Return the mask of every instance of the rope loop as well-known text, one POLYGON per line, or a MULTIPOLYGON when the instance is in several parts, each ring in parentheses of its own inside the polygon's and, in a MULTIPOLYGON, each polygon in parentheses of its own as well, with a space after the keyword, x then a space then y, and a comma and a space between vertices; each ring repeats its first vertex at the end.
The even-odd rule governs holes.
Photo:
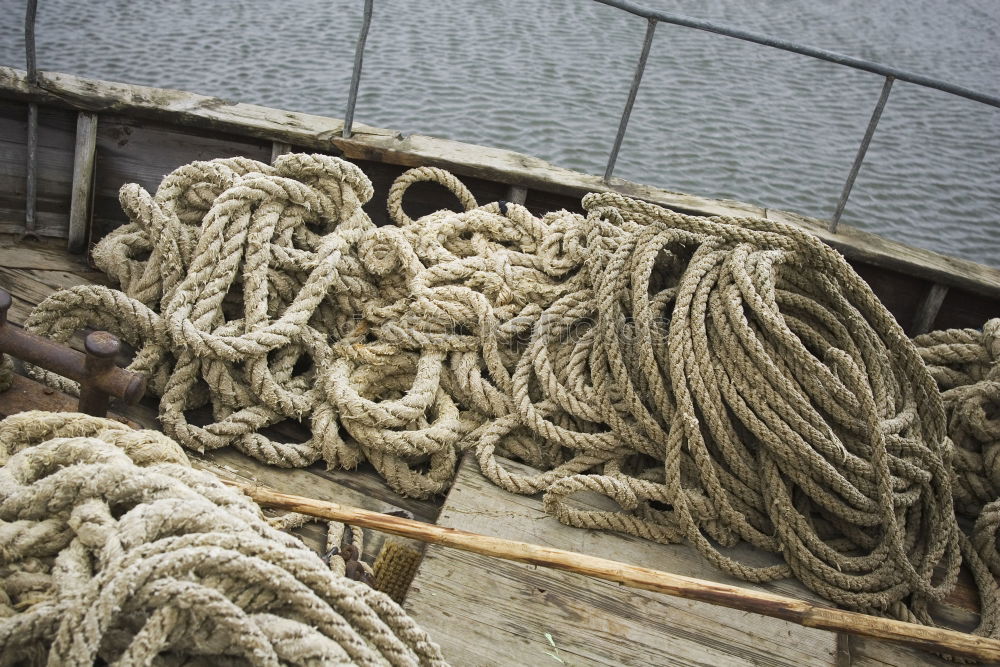
MULTIPOLYGON (((583 197, 584 215, 560 210, 538 217, 516 203, 478 205, 468 189, 450 173, 428 166, 407 171, 391 186, 387 203, 394 225, 376 229, 361 207, 371 196, 371 185, 357 167, 328 156, 285 155, 273 167, 242 159, 194 163, 169 174, 154 196, 127 185, 121 197, 132 221, 98 243, 94 258, 125 291, 87 286, 53 294, 28 319, 32 330, 65 340, 76 328, 97 325, 125 335, 138 352, 132 366, 150 373, 165 432, 192 450, 231 446, 276 466, 353 466, 367 459, 399 493, 423 498, 447 491, 461 453, 471 449, 487 479, 514 493, 543 494, 546 509, 570 525, 625 532, 660 541, 686 541, 714 565, 733 576, 760 583, 793 574, 814 592, 847 607, 933 622, 926 610, 954 587, 961 561, 972 563, 982 591, 989 591, 997 528, 984 518, 978 533, 965 535, 955 511, 973 520, 1000 496, 1000 319, 979 330, 937 332, 911 341, 843 256, 803 230, 767 219, 689 216, 607 191, 583 197), (417 182, 437 182, 455 195, 464 211, 443 210, 412 220, 402 209, 403 194, 417 182), (773 555, 772 563, 744 563, 727 547, 742 542, 773 555), (264 433, 302 431, 308 437, 279 440, 264 433), (210 406, 213 422, 194 421, 193 412, 210 406)), ((1000 627, 1000 607, 985 605, 981 632, 1000 627)))
POLYGON ((242 660, 255 664, 446 665, 438 647, 389 597, 335 571, 296 538, 273 528, 252 501, 222 484, 212 474, 192 469, 180 446, 156 431, 134 431, 119 422, 71 413, 25 412, 0 421, 0 555, 3 566, 0 600, 0 652, 7 663, 83 665, 242 660))

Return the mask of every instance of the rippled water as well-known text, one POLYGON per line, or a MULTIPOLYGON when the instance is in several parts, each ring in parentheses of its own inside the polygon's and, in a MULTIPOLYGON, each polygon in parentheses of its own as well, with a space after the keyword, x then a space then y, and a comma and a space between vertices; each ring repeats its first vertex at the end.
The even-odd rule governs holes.
MULTIPOLYGON (((377 0, 357 113, 358 122, 514 149, 589 173, 602 174, 646 26, 644 20, 586 0, 501 0, 497 2, 409 0, 377 0)), ((693 194, 732 198, 827 218, 833 209, 882 83, 880 77, 702 32, 661 23, 615 175, 693 194)), ((183 89, 282 108, 339 116, 343 115, 362 0, 110 1, 39 0, 39 67, 108 79, 183 89)), ((905 83, 896 84, 845 214, 848 223, 914 244, 1000 266, 1000 110, 905 83)), ((863 0, 641 0, 646 4, 891 64, 995 94, 1000 92, 1000 4, 994 0, 916 0, 875 3, 863 0)), ((0 0, 0 62, 23 67, 22 1, 0 0)))

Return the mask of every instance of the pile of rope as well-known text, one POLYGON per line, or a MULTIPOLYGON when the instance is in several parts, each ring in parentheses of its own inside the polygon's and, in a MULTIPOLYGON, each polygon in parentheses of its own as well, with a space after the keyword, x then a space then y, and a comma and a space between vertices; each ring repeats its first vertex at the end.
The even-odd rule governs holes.
MULTIPOLYGON (((271 166, 240 159, 191 164, 169 175, 153 196, 127 185, 120 198, 132 221, 96 247, 95 260, 125 291, 82 287, 54 294, 28 320, 33 330, 64 340, 81 325, 118 331, 139 350, 131 368, 151 374, 165 431, 194 449, 230 445, 277 465, 306 465, 322 457, 329 465, 354 466, 365 457, 402 493, 424 497, 448 488, 459 450, 474 448, 484 475, 511 492, 544 494, 545 509, 569 525, 619 531, 663 542, 687 541, 718 567, 745 580, 760 582, 795 575, 815 592, 849 608, 930 624, 930 606, 952 590, 963 557, 970 561, 985 598, 999 600, 996 582, 955 521, 951 454, 941 396, 915 347, 871 291, 838 253, 803 231, 768 220, 692 217, 609 193, 584 197, 585 216, 560 210, 538 218, 521 205, 499 202, 480 206, 455 176, 434 168, 411 169, 394 182, 387 201, 395 226, 376 228, 361 209, 372 189, 357 167, 326 156, 287 155, 271 166), (436 181, 454 193, 465 211, 442 211, 413 220, 402 209, 403 194, 418 181, 436 181), (260 430, 287 418, 309 422, 312 438, 304 443, 275 442, 260 430), (781 564, 756 568, 734 559, 727 549, 742 540, 781 557, 781 564), (604 495, 621 507, 615 512, 579 504, 583 490, 604 495), (210 403, 214 422, 196 427, 186 415, 210 403), (504 467, 503 458, 518 460, 540 471, 528 476, 504 467)), ((988 601, 980 631, 995 634, 1000 611, 988 601)))
POLYGON ((0 353, 0 392, 5 391, 11 387, 13 383, 14 373, 14 367, 11 358, 4 354, 0 353))
POLYGON ((921 356, 941 390, 950 436, 955 445, 955 488, 956 510, 976 518, 982 511, 984 506, 1000 499, 1000 318, 987 321, 982 330, 956 329, 936 331, 917 336, 914 340, 921 356))
POLYGON ((335 574, 298 539, 269 526, 254 503, 209 475, 191 468, 180 446, 156 431, 135 431, 114 421, 69 413, 27 412, 0 421, 0 633, 0 664, 92 665, 100 660, 110 664, 278 664, 445 665, 438 648, 387 595, 335 574))
MULTIPOLYGON (((442 352, 406 353, 391 345, 364 345, 364 327, 397 316, 385 307, 406 301, 415 256, 405 256, 410 272, 397 271, 393 251, 406 245, 398 233, 378 231, 361 207, 373 195, 370 181, 356 166, 328 156, 290 155, 279 157, 273 166, 241 158, 192 163, 166 176, 153 197, 137 185, 124 185, 119 198, 131 221, 102 240, 92 252, 97 265, 122 286, 122 291, 88 285, 54 293, 34 310, 26 328, 63 342, 81 327, 103 328, 119 335, 138 351, 129 368, 147 374, 149 391, 161 396, 159 414, 165 433, 197 452, 231 445, 263 462, 284 467, 304 467, 322 458, 331 466, 352 468, 366 458, 400 493, 424 497, 445 491, 454 475, 458 441, 476 424, 439 386, 442 352), (308 441, 281 440, 265 428, 287 420, 302 422, 312 434, 308 441), (196 412, 210 405, 210 414, 196 412)), ((57 376, 35 369, 34 375, 72 394, 76 387, 57 376)))
POLYGON ((1000 577, 1000 555, 997 548, 1000 531, 1000 319, 991 319, 980 329, 952 329, 933 332, 915 337, 914 342, 942 392, 949 434, 954 443, 953 484, 956 512, 971 524, 971 540, 980 557, 995 577, 1000 577))

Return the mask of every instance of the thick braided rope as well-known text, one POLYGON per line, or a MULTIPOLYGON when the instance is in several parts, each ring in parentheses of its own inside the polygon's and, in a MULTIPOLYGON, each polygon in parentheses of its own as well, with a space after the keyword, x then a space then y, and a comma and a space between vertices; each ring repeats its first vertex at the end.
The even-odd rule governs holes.
MULTIPOLYGON (((371 183, 355 165, 323 155, 284 155, 271 166, 243 158, 198 162, 180 168, 166 177, 153 197, 136 185, 124 185, 119 199, 132 222, 111 233, 94 248, 94 260, 122 289, 82 286, 53 294, 35 309, 26 324, 29 329, 63 342, 81 327, 106 329, 120 335, 138 351, 129 368, 148 374, 150 391, 160 397, 160 417, 165 433, 198 452, 229 445, 272 465, 297 468, 323 459, 331 466, 353 467, 367 458, 400 493, 419 497, 444 492, 453 477, 458 443, 474 423, 437 387, 442 355, 383 346, 370 349, 358 333, 374 311, 385 310, 406 296, 406 282, 395 260, 404 241, 396 231, 378 231, 361 208, 372 195, 371 183), (306 425, 312 436, 304 442, 278 440, 265 429, 286 420, 306 425)), ((72 383, 34 368, 33 374, 66 391, 76 391, 72 383)))
POLYGON ((1 353, 0 354, 0 392, 5 391, 11 387, 13 382, 14 370, 13 363, 10 357, 1 353))
POLYGON ((815 592, 854 609, 894 614, 902 602, 908 616, 919 614, 953 587, 960 559, 958 532, 952 511, 947 442, 940 399, 913 346, 871 292, 836 252, 802 232, 768 221, 695 218, 608 194, 586 197, 585 289, 556 301, 540 315, 527 348, 512 374, 512 414, 500 415, 482 434, 477 447, 484 473, 503 487, 522 493, 546 492, 545 507, 565 522, 585 527, 614 529, 661 541, 687 540, 717 567, 743 579, 762 581, 794 574, 815 592), (718 549, 739 539, 782 556, 785 564, 760 569, 738 562, 718 549), (568 496, 584 490, 605 494, 624 509, 619 512, 597 512, 572 506, 568 496), (495 460, 499 450, 545 469, 534 479, 508 474, 495 460), (506 440, 524 431, 549 446, 524 453, 523 437, 512 448, 506 440), (931 576, 939 563, 946 568, 942 580, 931 576), (573 327, 584 334, 567 337, 573 327))
POLYGON ((961 511, 975 518, 984 504, 1000 499, 1000 319, 991 319, 981 330, 959 329, 937 331, 918 336, 913 340, 941 391, 950 435, 956 446, 955 475, 956 504, 961 511))
MULTIPOLYGON (((388 321, 369 331, 374 338, 426 353, 429 348, 449 352, 445 381, 456 400, 487 418, 464 442, 475 446, 483 474, 511 492, 544 493, 545 508, 566 524, 625 532, 660 541, 687 541, 718 567, 745 580, 764 581, 793 574, 820 595, 851 608, 931 624, 929 607, 953 589, 962 558, 971 566, 985 601, 979 633, 997 633, 997 584, 956 522, 953 505, 950 444, 940 395, 913 344, 870 290, 838 253, 805 232, 766 220, 688 217, 610 193, 585 197, 586 217, 559 212, 538 220, 516 205, 488 205, 457 214, 442 211, 414 221, 400 210, 401 192, 395 189, 389 209, 424 268, 410 280, 410 307, 405 322, 388 321), (743 540, 782 557, 781 565, 752 568, 719 549, 743 540), (598 511, 576 505, 570 497, 583 490, 605 495, 622 510, 598 511), (527 477, 505 470, 496 456, 515 458, 542 471, 527 477)), ((456 191, 444 175, 437 182, 456 191)))
POLYGON ((331 572, 321 559, 294 537, 270 527, 254 503, 208 474, 191 469, 180 446, 156 431, 134 431, 114 421, 70 413, 27 412, 0 421, 0 595, 0 652, 4 664, 152 664, 156 659, 178 664, 196 658, 229 664, 277 665, 282 664, 445 665, 438 648, 388 596, 331 572))
POLYGON ((922 357, 941 390, 950 436, 955 444, 953 475, 956 511, 974 523, 970 545, 995 577, 1000 577, 1000 555, 998 551, 1000 532, 1000 319, 991 319, 980 329, 956 329, 937 331, 918 336, 914 340, 922 357))
MULTIPOLYGON (((389 209, 396 226, 373 230, 333 204, 333 218, 308 238, 312 255, 279 242, 286 237, 269 231, 271 259, 304 262, 296 274, 269 269, 266 289, 243 268, 240 289, 221 295, 207 288, 226 278, 227 242, 241 258, 259 255, 251 222, 269 230, 273 213, 235 213, 238 200, 270 201, 226 183, 180 187, 183 177, 171 175, 156 193, 165 203, 101 244, 101 256, 140 257, 142 252, 176 256, 187 272, 156 283, 141 259, 118 278, 129 290, 177 289, 163 304, 118 304, 109 293, 89 291, 111 322, 123 312, 135 331, 151 331, 134 364, 163 379, 163 397, 188 409, 211 400, 217 423, 198 429, 181 420, 176 408, 161 405, 165 429, 194 447, 233 445, 260 456, 261 427, 284 418, 310 418, 313 440, 274 459, 284 465, 301 465, 321 456, 330 464, 351 466, 368 458, 396 489, 416 496, 438 493, 450 484, 458 450, 473 446, 485 476, 511 492, 544 495, 545 509, 570 525, 619 531, 665 542, 686 541, 729 574, 757 582, 794 574, 815 592, 850 608, 930 623, 929 606, 952 590, 962 558, 970 562, 985 599, 996 599, 996 582, 956 522, 953 506, 952 447, 939 392, 912 343, 843 257, 805 232, 768 220, 686 216, 610 193, 585 197, 586 217, 558 210, 539 218, 518 204, 479 205, 453 175, 426 167, 403 175, 390 192, 389 209), (401 208, 407 186, 418 181, 434 181, 454 192, 464 212, 441 211, 413 220, 401 208), (758 568, 735 560, 723 549, 741 540, 778 555, 782 563, 758 568), (621 510, 593 510, 572 499, 583 490, 608 496, 621 510), (306 325, 289 315, 297 303, 314 303, 311 283, 327 290, 306 325), (505 469, 497 457, 515 458, 541 471, 527 476, 505 469), (183 228, 155 244, 156 229, 183 228), (281 391, 263 398, 272 377, 281 391), (135 253, 128 249, 129 234, 139 234, 135 253), (312 360, 305 373, 298 358, 312 360)), ((199 172, 264 189, 272 168, 220 161, 200 165, 199 172)), ((62 335, 83 318, 56 295, 34 322, 62 335)), ((988 602, 979 632, 993 634, 999 611, 988 602)), ((280 179, 268 189, 295 189, 280 179)))

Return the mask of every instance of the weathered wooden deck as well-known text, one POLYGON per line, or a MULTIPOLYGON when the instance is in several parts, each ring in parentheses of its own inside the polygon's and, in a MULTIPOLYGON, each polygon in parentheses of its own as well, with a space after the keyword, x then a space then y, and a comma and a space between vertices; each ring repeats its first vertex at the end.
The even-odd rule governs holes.
MULTIPOLYGON (((439 641, 447 659, 458 665, 607 665, 658 664, 681 665, 951 665, 928 654, 880 642, 806 628, 784 621, 621 586, 575 574, 554 571, 430 545, 404 605, 409 613, 439 641)), ((438 525, 574 551, 679 574, 821 602, 794 579, 753 586, 717 571, 687 545, 662 545, 629 536, 567 527, 543 511, 541 498, 511 495, 485 479, 472 457, 466 457, 438 518, 438 525)), ((966 588, 952 598, 958 605, 947 610, 952 619, 966 626, 975 620, 966 588)), ((731 554, 752 565, 768 565, 778 562, 771 556, 741 545, 731 554)), ((596 509, 614 509, 597 495, 575 499, 596 509)), ((532 472, 528 467, 504 460, 511 472, 532 472)))
MULTIPOLYGON (((751 614, 627 588, 573 574, 551 571, 438 547, 429 547, 406 600, 406 608, 441 644, 446 657, 455 665, 748 664, 787 665, 946 665, 932 656, 879 642, 841 636, 751 614)), ((456 483, 444 501, 413 501, 392 492, 373 470, 329 471, 319 465, 297 470, 270 468, 228 447, 201 455, 188 452, 194 465, 227 479, 258 483, 281 491, 383 511, 406 509, 418 520, 596 555, 691 576, 743 585, 716 571, 685 545, 659 545, 632 537, 566 527, 542 511, 540 498, 516 496, 502 491, 483 478, 473 460, 464 460, 456 483)), ((67 254, 62 240, 17 243, 12 235, 0 235, 0 285, 15 297, 8 319, 20 326, 36 304, 57 289, 105 280, 83 258, 67 254)), ((976 596, 967 583, 951 597, 944 615, 968 628, 975 622, 976 596)), ((117 411, 145 427, 158 428, 153 402, 117 411)), ((770 583, 762 588, 788 595, 812 598, 796 581, 770 583)), ((302 536, 316 547, 321 541, 321 526, 305 528, 302 536)), ((768 556, 743 550, 738 555, 750 562, 763 562, 768 556)), ((365 542, 369 559, 382 540, 374 535, 365 542)), ((65 410, 76 405, 66 397, 65 410)))

